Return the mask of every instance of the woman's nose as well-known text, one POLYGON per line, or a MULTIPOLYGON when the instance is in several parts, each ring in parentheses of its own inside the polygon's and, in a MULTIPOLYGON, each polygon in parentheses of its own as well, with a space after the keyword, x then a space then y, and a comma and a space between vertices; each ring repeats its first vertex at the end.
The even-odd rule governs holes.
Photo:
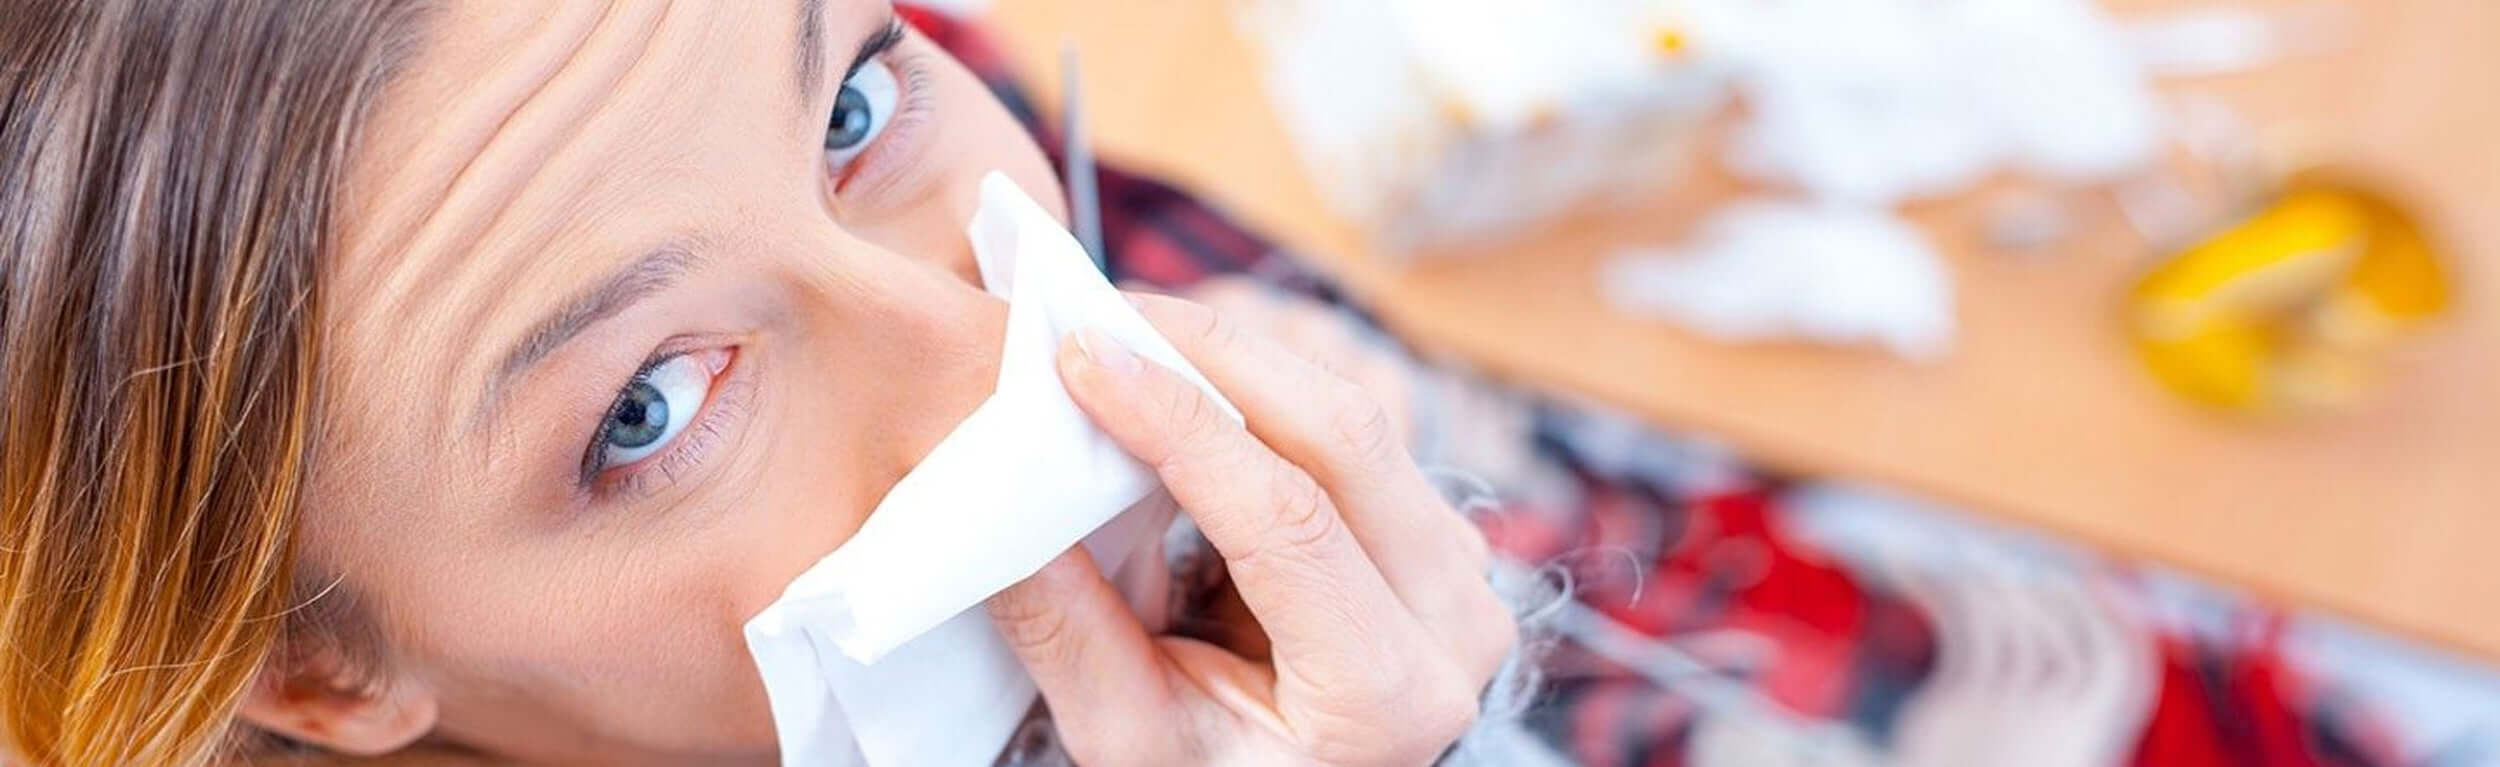
POLYGON ((865 240, 860 233, 829 227, 810 245, 793 251, 785 267, 794 293, 782 367, 791 368, 788 418, 805 422, 804 431, 841 444, 818 444, 810 451, 853 456, 872 476, 899 477, 994 390, 1006 318, 1006 303, 982 291, 975 278, 956 273, 952 264, 958 259, 971 270, 970 247, 958 225, 949 222, 937 231, 956 231, 951 237, 904 232, 897 227, 880 240, 865 240))

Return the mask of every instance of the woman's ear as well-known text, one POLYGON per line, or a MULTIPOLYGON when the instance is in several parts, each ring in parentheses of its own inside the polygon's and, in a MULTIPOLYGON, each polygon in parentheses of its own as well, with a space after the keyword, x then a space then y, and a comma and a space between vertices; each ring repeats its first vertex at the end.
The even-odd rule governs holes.
POLYGON ((415 679, 365 673, 350 666, 339 652, 323 651, 274 663, 262 671, 244 698, 239 714, 247 724, 290 740, 353 756, 378 756, 405 748, 434 729, 438 715, 437 700, 429 686, 415 679))

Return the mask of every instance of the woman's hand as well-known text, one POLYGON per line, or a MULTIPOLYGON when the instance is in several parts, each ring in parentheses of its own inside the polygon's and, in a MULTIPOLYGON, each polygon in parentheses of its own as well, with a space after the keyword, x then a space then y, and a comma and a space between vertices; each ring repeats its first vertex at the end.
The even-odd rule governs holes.
POLYGON ((1152 469, 1224 559, 1233 584, 1268 648, 1228 648, 1188 638, 1149 635, 1080 547, 989 601, 993 619, 1038 682, 1071 757, 1089 767, 1196 764, 1422 765, 1435 759, 1471 725, 1480 693, 1517 641, 1511 615, 1487 584, 1488 552, 1481 534, 1445 503, 1408 457, 1387 413, 1350 384, 1271 342, 1240 333, 1205 306, 1149 295, 1138 299, 1145 314, 1247 417, 1247 425, 1232 421, 1193 385, 1098 334, 1082 334, 1059 351, 1059 369, 1076 401, 1115 439, 1152 469))
POLYGON ((1383 407, 1396 434, 1412 436, 1415 395, 1413 363, 1388 345, 1367 337, 1367 327, 1349 311, 1250 277, 1229 275, 1210 278, 1189 287, 1183 297, 1216 311, 1241 332, 1262 336, 1288 348, 1292 353, 1353 384, 1383 407))

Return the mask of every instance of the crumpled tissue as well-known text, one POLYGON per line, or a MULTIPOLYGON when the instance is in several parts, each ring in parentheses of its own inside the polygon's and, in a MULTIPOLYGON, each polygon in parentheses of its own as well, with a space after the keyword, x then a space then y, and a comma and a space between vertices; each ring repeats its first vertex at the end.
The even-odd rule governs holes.
POLYGON ((1950 352, 1955 325, 1952 275, 1920 230, 1886 210, 1841 204, 1808 204, 1758 200, 1731 204, 1713 213, 1684 253, 1630 252, 1613 258, 1601 269, 1601 285, 1611 305, 1630 314, 1662 317, 1714 338, 1740 342, 1795 337, 1835 344, 1876 343, 1909 360, 1938 361, 1950 352))

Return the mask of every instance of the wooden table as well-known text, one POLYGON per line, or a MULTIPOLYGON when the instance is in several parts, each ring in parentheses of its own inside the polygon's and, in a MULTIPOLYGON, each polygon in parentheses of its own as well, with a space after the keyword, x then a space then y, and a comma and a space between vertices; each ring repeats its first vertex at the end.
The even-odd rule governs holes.
MULTIPOLYGON (((1920 367, 1865 353, 1794 347, 1728 347, 1606 311, 1594 288, 1593 266, 1621 245, 1673 243, 1709 205, 1741 188, 1709 168, 1634 215, 1588 216, 1516 243, 1435 257, 1407 269, 1362 251, 1359 238, 1321 206, 1267 103, 1253 53, 1233 34, 1224 0, 1001 0, 992 13, 1015 62, 1054 105, 1058 50, 1067 41, 1083 50, 1090 117, 1103 155, 1175 179, 1309 255, 1417 345, 1513 381, 1604 400, 1674 429, 1708 434, 1782 470, 1886 483, 2002 519, 2202 574, 2289 604, 2322 607, 2494 660, 2500 653, 2500 406, 2500 78, 2500 3, 2489 0, 2374 0, 2350 3, 2348 47, 2249 73, 2176 84, 2178 90, 2212 95, 2275 130, 2296 131, 2331 158, 2366 169, 2415 202, 2454 249, 2464 290, 2455 319, 2407 348, 2382 396, 2359 410, 2311 422, 2251 425, 2205 414, 2173 400, 2135 368, 2118 330, 2117 300, 2149 250, 2106 204, 2082 208, 2089 230, 2052 253, 2020 258, 1972 247, 1982 205, 1976 197, 1912 209, 1953 252, 1962 331, 1952 360, 1920 367)), ((2187 6, 2194 0, 2132 0, 2121 11, 2187 6)))

